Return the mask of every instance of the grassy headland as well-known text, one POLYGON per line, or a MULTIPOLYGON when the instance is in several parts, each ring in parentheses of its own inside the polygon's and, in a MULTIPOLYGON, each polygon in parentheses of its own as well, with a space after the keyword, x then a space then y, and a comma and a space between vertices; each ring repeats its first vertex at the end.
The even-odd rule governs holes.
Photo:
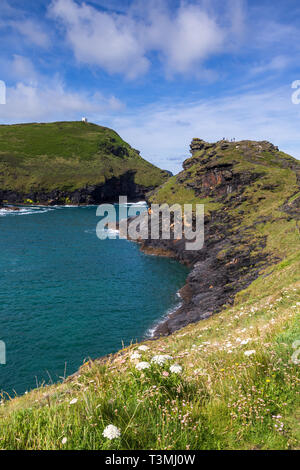
POLYGON ((91 188, 90 193, 95 194, 95 188, 103 186, 109 180, 115 185, 122 176, 131 175, 128 185, 149 189, 158 186, 168 178, 168 174, 145 160, 113 130, 90 123, 74 122, 58 122, 43 124, 0 125, 0 190, 4 199, 13 200, 14 194, 17 202, 39 202, 44 193, 50 199, 52 191, 59 203, 69 202, 74 192, 91 188))

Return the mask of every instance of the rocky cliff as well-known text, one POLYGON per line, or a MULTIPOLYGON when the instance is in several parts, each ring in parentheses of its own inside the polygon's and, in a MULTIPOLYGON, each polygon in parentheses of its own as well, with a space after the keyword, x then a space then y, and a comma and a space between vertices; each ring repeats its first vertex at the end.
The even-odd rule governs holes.
POLYGON ((148 195, 148 203, 201 203, 205 205, 205 241, 203 249, 196 251, 186 251, 185 240, 176 240, 171 236, 171 240, 146 240, 142 242, 142 249, 149 253, 166 254, 190 266, 191 270, 186 283, 181 292, 183 305, 156 329, 156 335, 166 335, 188 324, 208 317, 219 311, 227 304, 232 304, 237 293, 249 285, 259 276, 267 276, 273 266, 299 249, 300 189, 300 162, 280 151, 276 147, 267 141, 257 142, 252 141, 230 142, 222 140, 216 143, 209 143, 199 139, 193 139, 191 146, 192 157, 183 162, 183 171, 156 190, 148 195))

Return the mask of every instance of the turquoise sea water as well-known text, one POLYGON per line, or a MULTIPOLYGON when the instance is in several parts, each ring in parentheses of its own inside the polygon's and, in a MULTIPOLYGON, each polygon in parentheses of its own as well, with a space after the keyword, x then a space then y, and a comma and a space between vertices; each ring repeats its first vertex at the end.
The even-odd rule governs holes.
POLYGON ((145 338, 154 324, 178 304, 177 290, 184 285, 188 269, 173 260, 143 254, 135 243, 124 240, 99 240, 96 236, 96 226, 100 219, 96 215, 96 207, 59 207, 55 208, 25 208, 19 213, 0 212, 0 339, 6 343, 6 365, 0 365, 0 389, 12 394, 14 389, 19 395, 39 384, 54 382, 76 371, 86 358, 95 358, 116 351, 131 342, 145 338))

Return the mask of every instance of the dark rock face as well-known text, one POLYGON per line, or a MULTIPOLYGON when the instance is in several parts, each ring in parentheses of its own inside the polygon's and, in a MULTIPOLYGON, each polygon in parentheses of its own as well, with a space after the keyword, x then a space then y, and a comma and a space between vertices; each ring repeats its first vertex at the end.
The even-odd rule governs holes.
POLYGON ((118 178, 114 177, 108 179, 102 184, 89 186, 73 191, 54 190, 50 192, 40 191, 34 191, 26 194, 0 190, 0 201, 6 201, 13 204, 20 203, 28 199, 36 203, 51 205, 58 205, 67 203, 76 205, 81 204, 98 204, 104 202, 114 202, 118 200, 119 195, 127 196, 131 200, 137 200, 144 199, 146 192, 154 188, 144 187, 136 184, 134 180, 135 172, 129 171, 118 178))
MULTIPOLYGON (((266 238, 255 230, 256 226, 270 221, 270 217, 261 217, 247 226, 247 217, 239 206, 245 201, 251 204, 251 200, 246 192, 265 173, 262 165, 262 172, 240 169, 233 158, 230 162, 224 162, 221 153, 229 148, 240 150, 260 167, 262 152, 271 152, 279 162, 281 158, 277 148, 268 142, 234 142, 221 141, 214 144, 207 143, 200 139, 193 139, 191 146, 193 157, 186 160, 183 164, 184 171, 177 175, 177 183, 192 190, 199 199, 209 197, 214 203, 220 203, 220 209, 213 210, 205 218, 205 245, 200 251, 186 251, 185 240, 175 240, 171 232, 171 240, 146 240, 140 241, 143 250, 149 253, 170 256, 191 267, 191 271, 181 292, 183 303, 181 307, 156 328, 155 336, 167 335, 189 324, 208 317, 220 311, 225 306, 233 303, 236 293, 250 285, 260 274, 262 269, 278 261, 277 255, 266 251, 266 238)), ((292 217, 299 218, 300 196, 296 193, 293 199, 280 208, 292 217)), ((281 162, 283 169, 286 165, 296 173, 300 190, 300 166, 287 159, 281 162)), ((276 183, 270 187, 261 187, 270 191, 278 190, 276 183)), ((265 198, 256 194, 255 205, 265 198)))
POLYGON ((158 326, 155 332, 155 336, 167 335, 189 324, 206 318, 220 311, 225 304, 232 305, 236 293, 245 288, 258 277, 260 270, 271 262, 270 258, 263 250, 265 246, 265 237, 253 239, 243 233, 232 231, 232 218, 227 216, 226 211, 209 218, 205 218, 205 243, 203 249, 199 251, 186 251, 185 246, 186 239, 178 240, 146 240, 141 242, 142 248, 145 252, 161 254, 165 253, 192 268, 185 285, 180 291, 183 301, 182 307, 168 317, 166 321, 158 326))
POLYGON ((191 143, 190 146, 190 151, 192 155, 201 150, 206 150, 213 147, 213 144, 211 144, 203 140, 198 138, 194 138, 191 143))

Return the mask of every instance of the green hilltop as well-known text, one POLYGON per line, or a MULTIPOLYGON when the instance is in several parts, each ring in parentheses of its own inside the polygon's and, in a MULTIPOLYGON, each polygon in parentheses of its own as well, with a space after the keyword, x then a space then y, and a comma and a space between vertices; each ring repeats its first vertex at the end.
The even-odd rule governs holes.
MULTIPOLYGON (((38 123, 0 126, 0 196, 10 202, 22 202, 26 199, 33 199, 35 203, 40 199, 51 199, 51 191, 61 191, 56 197, 57 202, 63 203, 65 198, 71 199, 74 192, 89 187, 100 187, 110 180, 114 183, 126 174, 130 176, 130 184, 142 189, 154 188, 167 179, 168 174, 143 159, 138 152, 127 143, 114 131, 108 128, 89 123, 77 122, 55 122, 46 124, 38 123)), ((87 202, 84 195, 81 202, 87 202)))

